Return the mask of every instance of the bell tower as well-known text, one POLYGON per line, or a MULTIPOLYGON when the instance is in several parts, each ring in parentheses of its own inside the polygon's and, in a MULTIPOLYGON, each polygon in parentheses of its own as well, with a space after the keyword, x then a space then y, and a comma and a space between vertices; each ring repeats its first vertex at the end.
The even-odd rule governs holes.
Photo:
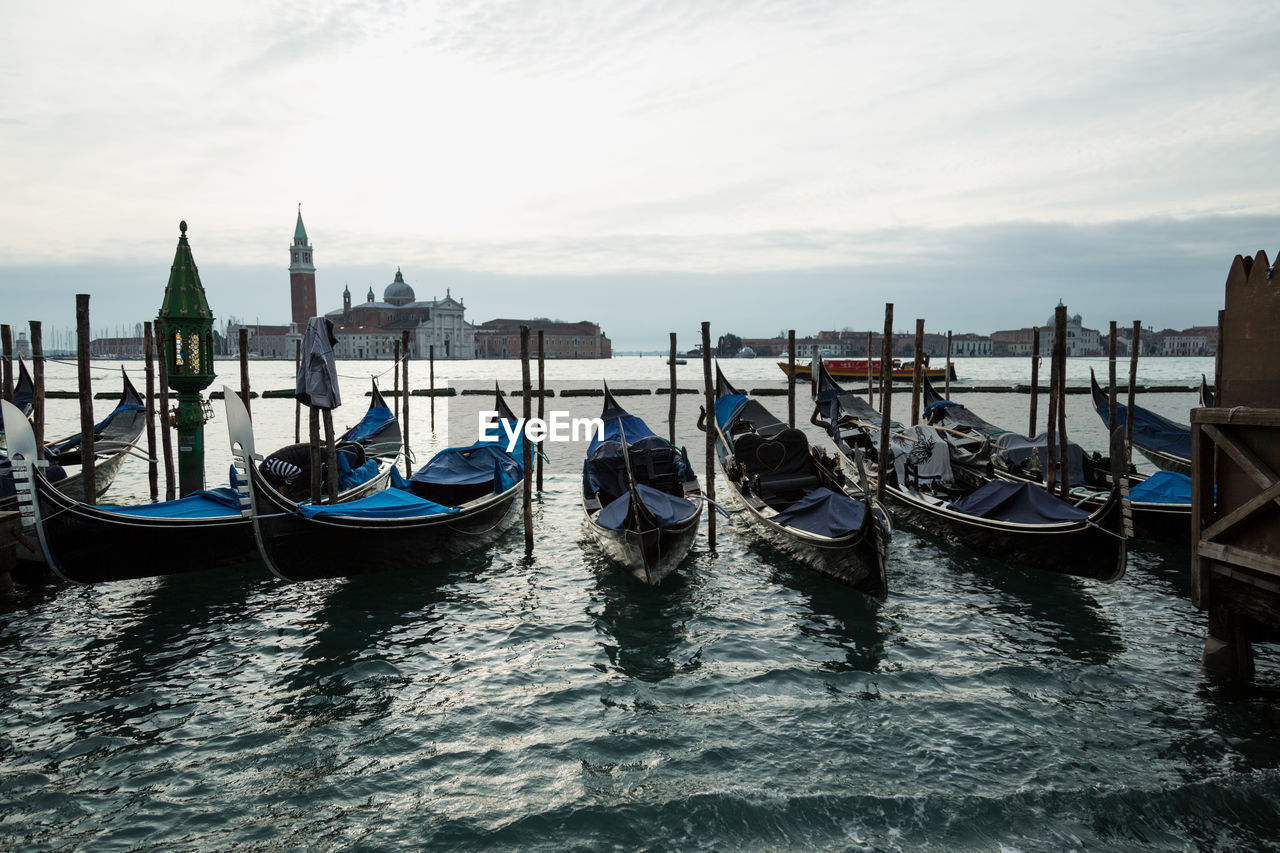
POLYGON ((303 222, 299 202, 297 220, 293 242, 290 248, 291 262, 289 267, 292 315, 292 322, 297 324, 300 329, 305 328, 308 322, 316 313, 315 268, 312 259, 312 248, 308 240, 303 222))

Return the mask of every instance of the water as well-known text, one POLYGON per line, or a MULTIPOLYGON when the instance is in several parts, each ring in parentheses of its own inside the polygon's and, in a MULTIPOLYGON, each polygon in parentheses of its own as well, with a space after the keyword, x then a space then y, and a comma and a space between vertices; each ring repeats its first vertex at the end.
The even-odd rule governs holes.
MULTIPOLYGON (((722 526, 714 557, 702 542, 667 587, 646 590, 590 551, 577 496, 582 445, 555 445, 536 519, 537 551, 528 561, 517 529, 491 550, 425 576, 415 570, 300 586, 236 572, 25 592, 0 610, 4 673, 0 686, 0 846, 28 849, 806 849, 1258 849, 1280 838, 1276 668, 1262 647, 1257 685, 1240 690, 1215 686, 1199 670, 1206 620, 1188 599, 1189 565, 1181 549, 1139 549, 1123 581, 1110 586, 1007 567, 900 528, 890 549, 889 599, 883 604, 819 578, 756 543, 736 519, 722 526)), ((664 382, 663 359, 547 363, 552 387, 664 382)), ((261 400, 254 407, 260 448, 292 440, 292 401, 261 400)), ((519 363, 439 364, 436 379, 518 384, 519 363)), ((963 400, 996 423, 1023 423, 1027 395, 974 394, 963 400)), ((386 365, 343 363, 346 425, 362 412, 368 375, 386 365)), ((1086 448, 1101 448, 1102 431, 1083 396, 1069 397, 1069 430, 1086 448)), ((959 366, 975 382, 1025 381, 1025 363, 974 359, 959 366)), ((1142 381, 1195 381, 1205 359, 1144 361, 1142 381)), ((777 367, 758 361, 725 363, 731 378, 749 388, 781 385, 777 367)), ((678 437, 702 466, 695 397, 681 395, 678 437)), ((413 398, 410 437, 420 455, 430 452, 427 399, 413 398)), ((668 397, 627 397, 627 406, 664 432, 668 397)), ((1193 394, 1152 394, 1141 402, 1185 422, 1193 394)), ((288 388, 290 364, 255 363, 255 388, 288 388)), ((210 472, 226 469, 220 405, 206 438, 210 472)), ((146 496, 145 466, 129 463, 112 497, 146 496)), ((599 398, 555 400, 578 415, 596 415, 599 398)), ((53 401, 50 417, 74 429, 74 402, 53 401)), ((701 368, 680 367, 682 384, 697 384, 701 368)), ((414 385, 427 378, 425 364, 413 363, 414 385)))

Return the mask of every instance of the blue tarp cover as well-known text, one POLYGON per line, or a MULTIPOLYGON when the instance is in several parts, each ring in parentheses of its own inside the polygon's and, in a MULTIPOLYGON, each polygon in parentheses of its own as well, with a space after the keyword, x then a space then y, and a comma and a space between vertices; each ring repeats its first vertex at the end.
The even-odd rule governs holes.
POLYGON ((378 462, 374 459, 368 459, 360 466, 353 469, 346 453, 337 453, 339 480, 339 489, 344 491, 366 482, 378 474, 378 462))
POLYGON ((861 528, 865 519, 866 507, 864 503, 821 486, 811 492, 785 510, 775 515, 773 520, 782 525, 829 537, 836 538, 847 535, 861 528))
POLYGON ((495 480, 495 494, 504 491, 520 479, 521 465, 517 458, 495 443, 478 442, 468 447, 449 448, 440 452, 412 476, 411 480, 416 482, 459 485, 472 485, 495 480))
POLYGON ((954 407, 963 409, 964 405, 948 400, 939 400, 930 404, 925 407, 922 414, 924 419, 928 420, 930 414, 939 410, 954 407))
POLYGON ((230 487, 199 491, 175 500, 139 505, 97 505, 96 508, 117 514, 141 517, 187 519, 236 516, 241 515, 238 494, 230 487))
POLYGON ((361 442, 377 433, 390 422, 394 420, 394 416, 390 409, 384 406, 370 407, 361 421, 349 430, 341 439, 345 441, 361 442))
POLYGON ((1175 504, 1190 504, 1192 500, 1192 479, 1184 474, 1168 471, 1159 471, 1130 490, 1130 500, 1137 502, 1175 504))
MULTIPOLYGON (((1140 447, 1165 453, 1184 459, 1189 459, 1191 455, 1191 433, 1189 427, 1180 425, 1142 407, 1136 406, 1133 434, 1133 443, 1140 447)), ((1127 408, 1124 404, 1117 403, 1117 427, 1126 426, 1127 408)), ((1097 411, 1105 422, 1107 419, 1107 404, 1097 406, 1097 411)))
POLYGON ((417 496, 406 490, 395 488, 390 488, 361 499, 344 503, 315 505, 309 504, 298 504, 298 511, 306 517, 336 516, 375 519, 423 517, 458 512, 456 508, 444 506, 417 496))
POLYGON ((1026 524, 1048 524, 1083 520, 1088 517, 1089 513, 1048 494, 1042 486, 1033 483, 993 480, 966 496, 950 504, 949 508, 954 511, 977 517, 1026 524))
MULTIPOLYGON (((637 484, 636 489, 645 507, 655 519, 659 528, 664 529, 687 519, 695 513, 696 507, 692 501, 666 493, 643 484, 637 484)), ((605 507, 596 517, 596 523, 608 529, 619 530, 624 529, 630 505, 630 494, 628 490, 605 507)))
POLYGON ((748 399, 745 395, 731 394, 717 398, 715 402, 715 414, 718 424, 722 430, 726 429, 736 415, 746 404, 748 399))
POLYGON ((630 446, 642 438, 654 435, 652 431, 641 418, 629 414, 621 413, 616 409, 611 409, 602 416, 604 423, 603 435, 594 431, 588 450, 588 455, 592 454, 600 444, 606 441, 620 441, 622 432, 625 428, 626 441, 630 446))

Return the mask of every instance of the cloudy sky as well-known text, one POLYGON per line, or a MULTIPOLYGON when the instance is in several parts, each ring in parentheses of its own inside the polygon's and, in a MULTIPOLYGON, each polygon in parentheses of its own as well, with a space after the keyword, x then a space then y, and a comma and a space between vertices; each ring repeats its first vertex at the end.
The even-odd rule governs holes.
POLYGON ((419 296, 463 296, 470 320, 539 315, 600 321, 620 348, 663 347, 670 329, 691 340, 700 319, 745 336, 882 326, 883 302, 894 301, 899 327, 986 332, 1044 321, 1060 298, 1094 326, 1140 319, 1156 328, 1214 322, 1232 256, 1280 249, 1280 196, 1273 185, 1279 156, 1280 6, 1274 3, 1051 3, 662 0, 656 2, 166 3, 0 3, 0 318, 15 325, 36 318, 55 328, 74 326, 74 293, 91 292, 94 326, 112 329, 154 316, 184 218, 214 313, 282 323, 289 315, 287 252, 299 201, 315 250, 320 309, 340 307, 342 287, 380 292, 399 266, 419 296))

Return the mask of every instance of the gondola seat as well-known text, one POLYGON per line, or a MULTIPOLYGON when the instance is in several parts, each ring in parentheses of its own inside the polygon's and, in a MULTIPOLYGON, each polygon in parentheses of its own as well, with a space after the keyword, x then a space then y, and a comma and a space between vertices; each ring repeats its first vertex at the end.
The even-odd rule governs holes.
POLYGON ((738 438, 734 445, 735 460, 743 466, 761 497, 767 499, 770 494, 780 497, 794 497, 818 486, 820 482, 813 472, 808 440, 801 430, 785 427, 770 438, 751 432, 738 438))

